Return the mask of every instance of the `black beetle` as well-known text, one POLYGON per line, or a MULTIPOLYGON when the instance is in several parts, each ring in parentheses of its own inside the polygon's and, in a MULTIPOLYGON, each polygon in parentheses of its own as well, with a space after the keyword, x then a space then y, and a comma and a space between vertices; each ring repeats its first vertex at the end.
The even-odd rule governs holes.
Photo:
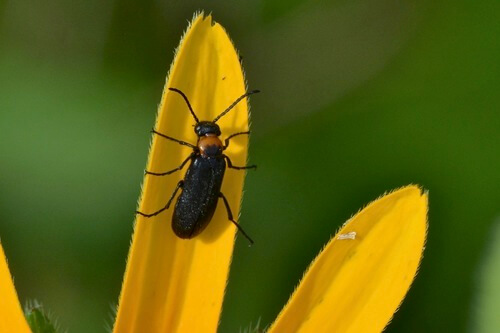
POLYGON ((198 138, 197 146, 168 136, 153 130, 152 132, 164 138, 192 148, 193 152, 175 169, 161 173, 146 171, 146 174, 157 176, 164 176, 180 170, 190 161, 192 161, 185 175, 184 179, 179 181, 171 197, 163 208, 151 214, 146 214, 136 210, 136 213, 148 218, 159 214, 170 207, 171 202, 180 188, 182 189, 175 206, 172 221, 172 229, 177 236, 184 239, 193 238, 203 231, 211 220, 216 209, 219 197, 223 200, 229 219, 248 240, 253 245, 252 240, 234 219, 228 202, 221 190, 222 183, 227 161, 227 167, 239 170, 252 168, 256 169, 255 165, 240 167, 233 165, 229 157, 222 152, 228 147, 230 138, 240 135, 249 135, 249 131, 235 133, 226 138, 223 144, 219 137, 221 134, 220 127, 215 123, 244 98, 260 91, 256 90, 245 93, 239 97, 226 109, 212 121, 199 121, 191 106, 187 97, 183 92, 175 88, 167 88, 181 95, 184 99, 196 123, 194 130, 198 138))

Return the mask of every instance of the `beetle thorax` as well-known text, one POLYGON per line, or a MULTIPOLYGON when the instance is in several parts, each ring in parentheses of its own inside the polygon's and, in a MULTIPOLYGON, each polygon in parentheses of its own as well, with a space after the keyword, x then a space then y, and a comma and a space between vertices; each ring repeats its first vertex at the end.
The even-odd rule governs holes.
POLYGON ((198 141, 198 147, 202 156, 207 157, 216 157, 222 155, 223 147, 222 141, 219 138, 219 137, 213 134, 208 134, 208 135, 200 137, 198 141))

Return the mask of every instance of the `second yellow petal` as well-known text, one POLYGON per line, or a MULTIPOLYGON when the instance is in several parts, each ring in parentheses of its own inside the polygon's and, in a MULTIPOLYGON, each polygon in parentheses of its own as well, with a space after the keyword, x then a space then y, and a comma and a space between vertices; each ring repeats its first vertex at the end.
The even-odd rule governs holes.
POLYGON ((358 333, 381 332, 390 320, 406 294, 417 271, 421 258, 426 236, 427 224, 427 197, 417 186, 408 186, 383 197, 373 202, 347 222, 314 261, 286 306, 268 332, 347 332, 358 333))

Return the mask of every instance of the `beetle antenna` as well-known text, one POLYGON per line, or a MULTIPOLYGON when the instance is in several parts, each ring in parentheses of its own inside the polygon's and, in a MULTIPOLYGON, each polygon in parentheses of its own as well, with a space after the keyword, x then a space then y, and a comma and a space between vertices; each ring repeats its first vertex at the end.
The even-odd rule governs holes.
POLYGON ((184 99, 190 111, 196 122, 197 123, 199 123, 199 120, 195 114, 193 110, 187 97, 181 90, 174 88, 167 88, 170 90, 176 92, 181 95, 184 99))
POLYGON ((235 106, 244 98, 255 93, 259 93, 261 91, 257 90, 253 90, 244 94, 235 100, 229 107, 216 117, 213 121, 213 123, 215 123, 222 117, 227 113, 235 106))

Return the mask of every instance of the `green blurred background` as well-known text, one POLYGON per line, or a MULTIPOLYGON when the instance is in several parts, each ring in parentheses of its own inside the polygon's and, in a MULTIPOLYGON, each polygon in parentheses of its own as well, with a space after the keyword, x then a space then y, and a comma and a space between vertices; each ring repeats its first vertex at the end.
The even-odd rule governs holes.
POLYGON ((27 1, 1 0, 0 7, 0 235, 21 301, 37 298, 57 317, 63 329, 72 332, 103 332, 112 322, 112 308, 117 302, 131 235, 133 218, 148 151, 151 129, 173 52, 195 10, 210 12, 227 30, 242 55, 249 87, 264 92, 252 98, 252 132, 250 161, 260 167, 247 175, 241 221, 257 243, 250 249, 243 237, 238 237, 219 331, 234 332, 260 320, 263 326, 270 323, 283 306, 311 260, 346 219, 384 192, 413 182, 430 190, 429 235, 424 259, 416 281, 387 332, 495 332, 500 328, 495 318, 500 299, 490 297, 500 281, 499 260, 488 260, 496 250, 498 259, 500 235, 492 236, 500 217, 500 4, 499 0, 471 1, 364 0, 344 1, 196 1, 172 2, 147 0, 27 1))

